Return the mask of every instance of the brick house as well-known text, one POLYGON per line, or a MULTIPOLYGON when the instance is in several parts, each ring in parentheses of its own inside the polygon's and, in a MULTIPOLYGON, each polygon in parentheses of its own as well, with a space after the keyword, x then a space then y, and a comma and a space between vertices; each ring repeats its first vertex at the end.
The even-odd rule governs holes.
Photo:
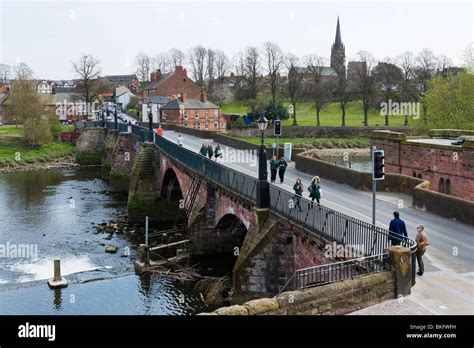
POLYGON ((175 95, 179 98, 183 92, 186 94, 187 98, 200 100, 202 88, 193 81, 187 76, 187 71, 181 66, 176 66, 175 71, 170 73, 162 74, 160 70, 155 71, 150 74, 150 83, 144 87, 143 96, 145 99, 152 96, 170 96, 175 95))
POLYGON ((162 121, 168 124, 176 124, 191 128, 207 130, 224 131, 226 130, 226 122, 221 113, 220 107, 207 100, 207 95, 203 92, 198 99, 188 99, 186 93, 181 93, 179 97, 172 96, 172 101, 160 108, 161 117, 162 121))
POLYGON ((372 145, 385 152, 385 173, 397 173, 428 180, 431 184, 431 190, 469 200, 474 202, 474 131, 450 130, 431 130, 432 138, 409 138, 403 133, 384 131, 376 131, 372 133, 372 145), (463 135, 464 141, 458 139, 463 135))

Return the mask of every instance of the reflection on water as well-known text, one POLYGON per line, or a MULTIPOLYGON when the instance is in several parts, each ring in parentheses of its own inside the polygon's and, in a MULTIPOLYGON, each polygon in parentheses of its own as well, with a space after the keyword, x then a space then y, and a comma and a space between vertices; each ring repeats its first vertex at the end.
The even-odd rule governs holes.
POLYGON ((37 260, 30 257, 3 257, 0 264, 0 314, 190 314, 203 310, 205 306, 189 285, 155 276, 138 277, 134 272, 132 262, 137 254, 136 242, 121 234, 110 235, 95 232, 92 223, 115 220, 126 215, 126 196, 108 194, 108 184, 101 180, 99 169, 69 169, 18 173, 0 176, 0 245, 35 245, 38 251, 37 260), (45 280, 52 277, 54 258, 61 258, 62 273, 70 281, 66 289, 50 290, 45 280), (105 253, 105 245, 116 245, 120 250, 115 254, 105 253), (127 246, 130 250, 130 257, 121 257, 127 246))

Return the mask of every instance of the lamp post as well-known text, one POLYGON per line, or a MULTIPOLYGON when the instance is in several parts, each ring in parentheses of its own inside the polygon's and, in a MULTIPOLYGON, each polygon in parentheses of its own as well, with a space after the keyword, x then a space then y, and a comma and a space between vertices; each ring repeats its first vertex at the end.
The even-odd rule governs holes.
POLYGON ((149 122, 149 136, 148 138, 149 142, 153 142, 153 121, 152 108, 152 104, 150 101, 147 105, 148 118, 149 122))
POLYGON ((261 145, 259 151, 259 172, 257 188, 257 208, 269 208, 270 204, 269 184, 267 178, 267 171, 266 148, 264 142, 264 134, 268 124, 268 120, 262 115, 257 121, 258 127, 261 133, 261 145))
POLYGON ((118 118, 117 109, 117 105, 115 108, 114 117, 115 129, 118 129, 118 118))

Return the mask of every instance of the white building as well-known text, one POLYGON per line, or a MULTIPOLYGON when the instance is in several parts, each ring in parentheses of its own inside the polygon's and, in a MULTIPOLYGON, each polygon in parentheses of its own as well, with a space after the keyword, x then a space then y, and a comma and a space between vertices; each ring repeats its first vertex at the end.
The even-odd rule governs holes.
POLYGON ((128 88, 124 86, 121 86, 115 89, 115 101, 118 106, 123 110, 126 109, 127 105, 129 104, 130 100, 132 97, 136 97, 128 88))
POLYGON ((145 99, 143 103, 142 104, 142 122, 148 122, 148 105, 150 102, 153 121, 153 123, 160 123, 161 121, 160 111, 161 107, 167 104, 168 104, 171 99, 170 97, 166 96, 152 96, 146 99, 145 99))

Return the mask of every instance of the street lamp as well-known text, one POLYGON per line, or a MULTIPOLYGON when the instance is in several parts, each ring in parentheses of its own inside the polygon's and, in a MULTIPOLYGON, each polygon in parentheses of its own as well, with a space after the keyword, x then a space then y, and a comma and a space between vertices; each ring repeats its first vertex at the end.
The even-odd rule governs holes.
POLYGON ((267 171, 266 148, 264 142, 264 134, 268 124, 268 120, 262 115, 257 121, 258 127, 261 133, 261 145, 259 151, 259 172, 257 188, 257 208, 269 208, 270 204, 269 184, 267 178, 267 171))
POLYGON ((149 123, 149 142, 153 142, 153 122, 152 107, 152 103, 148 101, 147 108, 149 123))
POLYGON ((118 129, 118 116, 117 111, 117 107, 116 105, 114 115, 115 129, 118 129))

